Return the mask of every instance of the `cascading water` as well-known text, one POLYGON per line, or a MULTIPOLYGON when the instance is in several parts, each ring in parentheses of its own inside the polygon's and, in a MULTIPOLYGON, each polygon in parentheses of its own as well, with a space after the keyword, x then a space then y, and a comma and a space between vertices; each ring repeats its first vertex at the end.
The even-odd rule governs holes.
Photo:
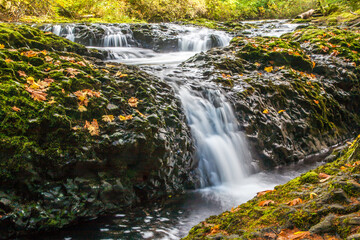
POLYGON ((193 91, 186 86, 180 88, 179 97, 183 104, 189 125, 196 143, 197 154, 199 158, 199 169, 201 173, 201 187, 212 185, 229 184, 235 185, 240 184, 242 179, 248 174, 248 163, 251 158, 244 138, 240 133, 238 129, 238 123, 234 114, 231 106, 219 89, 204 89, 205 94, 193 91))
MULTIPOLYGON (((213 47, 223 47, 229 44, 231 37, 223 32, 208 29, 170 24, 157 25, 153 24, 145 26, 146 32, 150 32, 152 45, 147 45, 138 38, 139 34, 134 34, 132 25, 124 24, 104 25, 100 24, 88 25, 68 24, 41 27, 46 31, 51 31, 56 34, 86 45, 103 49, 109 51, 112 57, 111 61, 116 61, 129 64, 144 65, 143 69, 163 78, 174 86, 174 90, 181 101, 196 145, 202 189, 188 193, 186 200, 180 199, 161 209, 153 208, 119 214, 110 220, 104 220, 81 228, 77 227, 73 232, 66 232, 56 237, 70 239, 74 238, 85 239, 178 239, 184 236, 191 227, 207 217, 229 209, 251 198, 256 192, 271 188, 278 184, 286 181, 299 174, 299 169, 293 170, 287 168, 286 173, 265 172, 249 175, 251 168, 250 163, 251 157, 247 147, 245 138, 239 130, 239 126, 231 106, 226 97, 217 86, 206 81, 206 77, 198 80, 203 76, 201 72, 188 67, 184 69, 176 64, 180 63, 199 52, 208 50, 213 47), (158 51, 155 46, 164 47, 167 37, 177 44, 172 45, 173 49, 166 52, 158 51)), ((266 30, 254 30, 250 35, 261 35, 263 31, 269 36, 292 31, 297 26, 288 24, 282 28, 284 24, 264 23, 266 30)), ((48 238, 53 240, 54 236, 48 238)))

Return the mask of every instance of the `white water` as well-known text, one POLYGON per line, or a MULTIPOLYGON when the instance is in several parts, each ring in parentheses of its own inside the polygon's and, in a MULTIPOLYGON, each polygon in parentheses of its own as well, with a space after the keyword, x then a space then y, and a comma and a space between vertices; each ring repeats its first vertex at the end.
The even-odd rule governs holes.
POLYGON ((234 185, 239 185, 248 173, 248 165, 251 160, 251 156, 246 144, 245 137, 238 131, 238 123, 231 106, 219 89, 207 89, 204 95, 192 90, 188 86, 180 87, 179 96, 184 107, 186 117, 196 143, 196 150, 199 160, 199 169, 201 173, 201 186, 215 186, 223 184, 234 185))
MULTIPOLYGON (((257 192, 268 189, 272 189, 275 185, 285 182, 307 170, 310 166, 302 166, 298 165, 293 169, 286 168, 283 172, 274 172, 251 173, 251 157, 244 135, 239 131, 239 127, 231 105, 217 86, 200 80, 201 72, 194 69, 183 69, 175 64, 182 62, 201 51, 205 51, 214 46, 224 47, 229 44, 230 36, 222 32, 206 29, 168 24, 169 27, 180 31, 178 43, 179 50, 166 53, 159 53, 150 49, 136 48, 127 42, 134 36, 122 33, 120 28, 105 31, 101 48, 110 52, 113 61, 129 64, 144 65, 143 69, 161 77, 174 86, 174 90, 181 101, 195 142, 202 188, 189 193, 187 199, 168 209, 153 209, 150 214, 142 212, 125 215, 119 214, 120 218, 116 218, 112 223, 100 224, 99 230, 91 230, 96 232, 94 239, 105 238, 112 239, 116 238, 125 239, 178 239, 186 235, 190 228, 207 217, 230 209, 252 198, 257 192)), ((293 31, 297 25, 290 25, 283 22, 272 22, 263 24, 256 22, 260 27, 249 32, 250 36, 260 35, 273 36, 278 36, 284 33, 293 31)), ((74 29, 54 26, 51 30, 55 33, 74 40, 74 29)), ((87 234, 84 239, 90 239, 87 234)), ((86 231, 90 231, 88 226, 86 231)))

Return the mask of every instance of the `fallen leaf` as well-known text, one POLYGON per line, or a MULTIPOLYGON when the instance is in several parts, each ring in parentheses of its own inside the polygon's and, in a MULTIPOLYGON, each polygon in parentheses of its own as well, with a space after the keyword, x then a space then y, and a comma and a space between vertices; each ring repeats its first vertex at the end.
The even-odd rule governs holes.
POLYGON ((56 101, 55 102, 54 97, 51 97, 50 101, 46 102, 49 104, 53 104, 57 102, 56 101))
POLYGON ((10 59, 5 59, 6 64, 7 63, 10 63, 14 61, 10 59))
POLYGON ((132 107, 137 107, 138 103, 138 99, 134 97, 132 97, 128 100, 128 104, 132 107))
POLYGON ((29 77, 25 80, 27 80, 27 83, 32 84, 36 81, 35 80, 33 77, 29 77))
POLYGON ((267 194, 268 193, 274 192, 276 190, 264 190, 266 191, 262 191, 257 193, 257 197, 259 197, 267 194))
POLYGON ((27 77, 27 74, 23 71, 18 71, 19 76, 22 77, 27 77))
POLYGON ((281 230, 281 231, 278 235, 278 240, 297 240, 304 239, 310 236, 311 235, 310 232, 306 231, 299 231, 299 229, 295 228, 291 230, 289 229, 285 229, 281 230))
POLYGON ((260 63, 256 62, 255 61, 255 66, 258 67, 262 66, 261 65, 260 63))
POLYGON ((49 56, 46 56, 45 59, 46 62, 50 62, 53 61, 53 58, 49 56))
POLYGON ((313 100, 315 104, 319 104, 319 101, 317 100, 313 100))
POLYGON ((324 182, 328 180, 330 177, 331 179, 331 176, 324 173, 319 173, 319 175, 318 175, 321 180, 320 181, 320 182, 324 182))
POLYGON ((146 115, 142 114, 139 110, 136 110, 136 111, 141 117, 146 118, 146 115))
POLYGON ((288 202, 289 203, 285 203, 290 206, 294 206, 302 203, 302 199, 298 198, 297 198, 293 200, 288 202))
POLYGON ((270 112, 268 111, 270 110, 267 109, 263 110, 263 112, 264 114, 268 114, 270 112))
POLYGON ((99 127, 98 123, 96 119, 93 119, 93 121, 91 123, 87 121, 85 123, 84 128, 89 130, 90 135, 95 136, 100 134, 99 127))
POLYGON ((312 63, 313 69, 316 65, 316 64, 313 60, 312 63))
POLYGON ((12 109, 13 110, 17 112, 21 111, 21 109, 15 106, 13 106, 12 109))
POLYGON ((123 74, 122 72, 118 71, 115 75, 115 77, 121 77, 119 78, 126 77, 128 76, 128 74, 123 74))
POLYGON ((102 118, 102 120, 106 122, 110 122, 114 121, 115 117, 112 115, 103 115, 102 118))
POLYGON ((46 99, 47 94, 41 90, 36 90, 29 87, 28 86, 25 90, 29 92, 30 94, 31 92, 31 97, 36 101, 45 101, 46 99))
POLYGON ((278 111, 278 114, 280 114, 286 111, 287 110, 282 110, 278 111))
POLYGON ((80 112, 84 112, 88 110, 87 109, 85 106, 81 105, 78 107, 78 109, 80 112))
POLYGON ((122 115, 117 116, 119 117, 120 121, 125 121, 133 119, 133 116, 132 115, 128 115, 124 116, 122 115))
POLYGON ((310 194, 310 199, 315 199, 313 198, 317 197, 317 194, 313 192, 311 193, 310 194))
POLYGON ((273 71, 273 67, 271 66, 269 67, 265 67, 264 70, 269 73, 273 71))
POLYGON ((5 45, 4 44, 0 44, 0 49, 4 49, 5 47, 5 45))
POLYGON ((269 205, 276 203, 272 200, 263 200, 265 201, 261 201, 258 205, 262 207, 267 206, 271 206, 269 205))

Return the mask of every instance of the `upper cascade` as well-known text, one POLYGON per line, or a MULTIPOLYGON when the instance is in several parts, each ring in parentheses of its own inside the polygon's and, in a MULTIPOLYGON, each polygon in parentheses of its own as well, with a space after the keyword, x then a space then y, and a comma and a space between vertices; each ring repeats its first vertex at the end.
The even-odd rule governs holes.
POLYGON ((172 24, 83 24, 58 24, 56 25, 49 24, 38 27, 42 30, 52 32, 55 34, 66 38, 72 41, 91 47, 119 48, 120 47, 139 47, 153 50, 156 52, 174 52, 183 51, 196 52, 205 51, 215 47, 223 47, 229 44, 232 37, 223 32, 210 29, 172 24))

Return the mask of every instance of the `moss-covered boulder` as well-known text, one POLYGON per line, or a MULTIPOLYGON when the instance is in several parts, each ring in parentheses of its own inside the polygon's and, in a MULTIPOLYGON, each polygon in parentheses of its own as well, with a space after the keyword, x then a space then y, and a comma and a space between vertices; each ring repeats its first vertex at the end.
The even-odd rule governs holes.
POLYGON ((299 30, 280 38, 262 37, 251 38, 239 37, 234 38, 229 46, 222 49, 213 49, 205 53, 198 54, 183 64, 183 67, 199 68, 203 70, 203 74, 198 77, 205 81, 216 82, 227 94, 228 100, 232 102, 238 119, 249 139, 253 152, 253 156, 263 167, 272 167, 297 161, 304 158, 311 158, 311 155, 322 151, 353 136, 360 129, 360 70, 358 60, 360 55, 357 49, 360 34, 350 30, 308 28, 299 30), (325 45, 330 49, 325 52, 321 51, 321 45, 325 45))
POLYGON ((100 59, 85 57, 69 51, 87 54, 88 50, 82 46, 27 26, 0 24, 0 227, 0 238, 60 228, 81 219, 111 213, 120 209, 146 200, 160 198, 169 194, 179 193, 193 184, 192 169, 195 164, 192 160, 193 146, 178 99, 174 97, 171 87, 156 78, 141 71, 135 67, 129 67, 119 64, 106 64, 100 59))
POLYGON ((350 143, 348 147, 341 151, 336 153, 336 160, 300 176, 283 185, 278 186, 274 189, 258 193, 256 197, 246 203, 232 209, 217 216, 210 217, 196 226, 192 228, 185 240, 194 239, 357 239, 359 235, 360 193, 360 135, 356 140, 350 143))

